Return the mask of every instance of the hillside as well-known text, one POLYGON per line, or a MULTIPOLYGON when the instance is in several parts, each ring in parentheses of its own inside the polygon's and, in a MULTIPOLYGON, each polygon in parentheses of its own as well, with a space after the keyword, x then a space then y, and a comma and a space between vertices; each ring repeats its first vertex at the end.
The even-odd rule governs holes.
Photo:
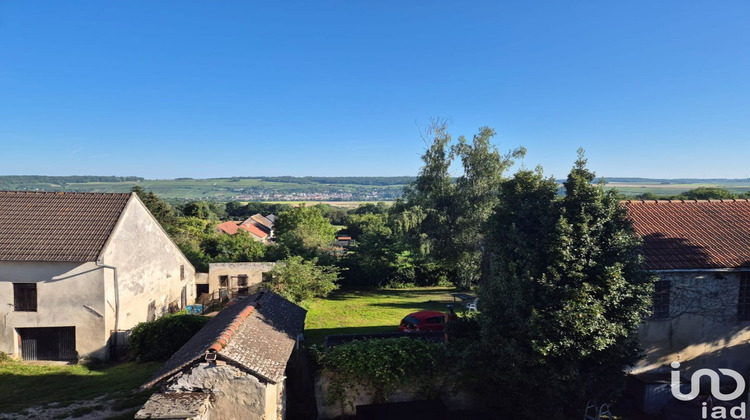
MULTIPOLYGON (((180 178, 168 180, 151 180, 140 177, 90 176, 0 176, 0 190, 54 191, 101 192, 129 192, 136 184, 167 199, 231 201, 391 201, 400 197, 404 186, 413 181, 414 177, 255 177, 212 178, 206 179, 180 178)), ((627 196, 649 193, 664 195, 672 195, 700 187, 720 187, 735 193, 750 192, 750 179, 672 179, 624 178, 606 178, 607 185, 627 196)))

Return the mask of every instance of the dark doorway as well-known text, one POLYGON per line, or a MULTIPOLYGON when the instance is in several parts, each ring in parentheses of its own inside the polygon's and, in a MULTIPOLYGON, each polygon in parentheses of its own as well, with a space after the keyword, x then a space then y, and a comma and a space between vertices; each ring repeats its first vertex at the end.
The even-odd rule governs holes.
POLYGON ((75 327, 47 327, 45 328, 18 328, 17 330, 20 337, 22 358, 24 360, 76 360, 75 327))
POLYGON ((209 285, 207 284, 196 284, 196 292, 198 297, 199 297, 203 294, 208 294, 209 292, 209 285))

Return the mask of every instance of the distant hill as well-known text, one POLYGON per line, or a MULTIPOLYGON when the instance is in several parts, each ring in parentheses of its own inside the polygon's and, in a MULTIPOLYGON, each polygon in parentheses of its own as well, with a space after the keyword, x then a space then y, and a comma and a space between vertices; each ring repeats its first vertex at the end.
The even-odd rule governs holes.
MULTIPOLYGON (((105 192, 129 192, 136 184, 167 199, 227 201, 235 200, 240 201, 392 201, 401 196, 404 186, 414 181, 416 177, 308 177, 276 176, 213 178, 207 179, 179 178, 168 180, 152 180, 134 176, 119 177, 115 176, 0 176, 0 190, 52 191, 105 192)), ((604 178, 608 187, 614 188, 628 197, 650 192, 661 195, 673 195, 699 187, 719 187, 738 193, 750 191, 750 179, 660 179, 629 177, 604 178)))
POLYGON ((415 177, 293 177, 289 176, 271 177, 240 177, 204 179, 180 178, 169 180, 151 180, 140 177, 90 176, 0 176, 0 190, 100 192, 129 192, 136 184, 165 198, 176 199, 227 201, 231 200, 246 201, 390 201, 400 197, 404 186, 413 181, 415 177))

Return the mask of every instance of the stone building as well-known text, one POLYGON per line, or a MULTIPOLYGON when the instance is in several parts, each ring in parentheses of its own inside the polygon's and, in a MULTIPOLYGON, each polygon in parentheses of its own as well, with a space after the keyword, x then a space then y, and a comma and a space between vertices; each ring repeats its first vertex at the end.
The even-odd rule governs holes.
POLYGON ((654 315, 641 327, 640 336, 646 356, 632 373, 668 369, 671 362, 679 361, 684 369, 713 368, 729 368, 745 374, 750 370, 750 277, 750 202, 746 200, 701 200, 695 201, 629 201, 624 203, 637 233, 642 239, 646 267, 659 277, 654 298, 654 315))
POLYGON ((143 388, 160 384, 162 392, 154 394, 136 415, 137 419, 171 418, 203 420, 212 419, 283 419, 286 407, 285 370, 304 328, 306 310, 269 291, 265 291, 238 300, 235 304, 223 310, 171 357, 143 388))
POLYGON ((70 360, 80 358, 108 359, 115 346, 115 332, 130 329, 139 322, 151 320, 172 310, 183 308, 195 299, 194 268, 135 194, 0 192, 0 351, 28 360, 70 360))

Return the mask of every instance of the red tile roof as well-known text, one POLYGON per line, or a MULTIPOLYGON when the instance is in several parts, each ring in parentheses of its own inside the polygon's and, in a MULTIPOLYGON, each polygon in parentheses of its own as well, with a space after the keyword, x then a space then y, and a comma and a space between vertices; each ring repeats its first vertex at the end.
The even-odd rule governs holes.
POLYGON ((23 192, 1 191, 0 196, 0 261, 68 261, 77 262, 96 261, 132 194, 77 193, 63 192, 23 192))
POLYGON ((239 228, 239 226, 238 222, 232 221, 228 221, 220 224, 215 227, 225 233, 232 235, 236 234, 239 228))
POLYGON ((643 250, 647 269, 656 270, 736 268, 750 268, 750 200, 699 200, 697 201, 628 201, 624 202, 637 234, 643 238, 643 250))
POLYGON ((253 224, 249 223, 250 224, 243 224, 239 226, 240 228, 244 229, 253 235, 254 235, 262 239, 264 239, 268 237, 268 233, 264 231, 257 226, 253 224))
POLYGON ((272 292, 266 291, 243 299, 221 311, 172 356, 143 387, 149 387, 161 381, 168 379, 188 366, 204 361, 206 353, 215 353, 217 358, 224 360, 263 379, 276 383, 283 380, 285 368, 298 336, 304 329, 306 310, 272 292))
POLYGON ((233 221, 228 221, 220 224, 216 226, 216 228, 230 235, 233 235, 237 233, 240 228, 248 232, 252 235, 264 240, 266 238, 270 235, 253 224, 239 224, 239 222, 233 221))

